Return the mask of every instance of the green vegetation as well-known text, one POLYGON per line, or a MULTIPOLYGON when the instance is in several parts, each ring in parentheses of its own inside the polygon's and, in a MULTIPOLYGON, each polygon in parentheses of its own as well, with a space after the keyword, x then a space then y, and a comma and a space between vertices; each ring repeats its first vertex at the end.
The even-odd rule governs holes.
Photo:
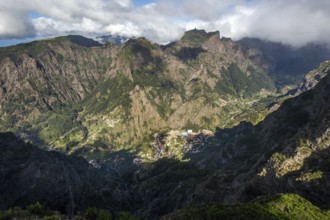
POLYGON ((47 209, 38 202, 28 206, 24 210, 20 207, 16 207, 5 210, 0 210, 0 220, 24 219, 31 220, 53 220, 70 219, 93 220, 136 220, 143 219, 126 212, 119 212, 114 218, 110 211, 106 210, 99 209, 92 207, 86 208, 85 212, 79 213, 74 216, 67 216, 56 211, 52 211, 47 209))
POLYGON ((50 220, 61 220, 63 216, 59 213, 54 211, 52 211, 45 209, 38 201, 37 203, 30 205, 24 209, 20 208, 22 207, 17 207, 11 208, 7 210, 0 210, 0 220, 22 219, 31 219, 50 220))
POLYGON ((8 57, 15 61, 16 62, 20 62, 20 61, 19 57, 23 54, 25 53, 30 55, 33 56, 39 55, 46 52, 48 48, 47 44, 41 41, 35 41, 35 42, 20 44, 13 46, 6 47, 2 48, 0 48, 0 60, 5 58, 8 57))
MULTIPOLYGON (((257 124, 269 113, 268 104, 276 101, 276 97, 264 97, 274 90, 273 82, 260 66, 254 65, 243 55, 238 59, 229 54, 215 53, 202 46, 210 37, 217 36, 217 32, 209 33, 197 29, 185 32, 182 40, 163 48, 143 38, 131 39, 120 47, 89 48, 96 42, 80 36, 70 36, 53 38, 2 49, 10 52, 20 62, 25 59, 18 57, 24 53, 31 54, 31 68, 27 68, 28 78, 22 77, 22 89, 7 96, 8 103, 3 104, 0 121, 0 128, 18 133, 23 133, 27 140, 31 140, 41 146, 65 149, 70 153, 83 146, 105 150, 114 149, 137 149, 136 145, 140 143, 146 154, 153 150, 142 136, 149 136, 165 127, 171 127, 178 130, 184 128, 196 130, 204 129, 215 130, 215 126, 224 127, 232 127, 245 120, 257 124), (149 104, 151 104, 151 115, 146 115, 149 104), (196 105, 204 114, 198 114, 196 105), (70 109, 76 106, 80 108, 74 111, 70 109), (182 112, 188 112, 181 119, 182 112), (25 119, 19 115, 29 115, 25 119), (174 119, 179 122, 170 124, 174 119), (161 123, 156 122, 161 116, 161 123), (132 101, 138 105, 133 106, 132 101)), ((254 138, 245 141, 252 150, 254 138)), ((298 122, 304 115, 296 116, 298 122)), ((168 153, 173 149, 161 149, 168 153)), ((102 156, 102 152, 95 152, 102 156)), ((304 98, 312 99, 312 96, 304 98)))
POLYGON ((85 216, 86 220, 112 220, 112 214, 108 211, 104 210, 100 210, 96 208, 92 208, 90 207, 86 209, 85 216))
MULTIPOLYGON (((48 195, 48 188, 43 189, 43 183, 49 183, 47 164, 61 168, 68 173, 58 169, 60 181, 53 181, 66 188, 71 186, 77 208, 86 207, 86 203, 100 207, 111 207, 112 212, 89 207, 85 212, 77 214, 77 219, 136 219, 127 212, 117 213, 122 209, 136 211, 152 218, 166 214, 193 202, 217 202, 216 196, 240 201, 248 196, 263 195, 264 190, 271 194, 289 178, 295 191, 314 198, 321 192, 328 174, 327 153, 317 152, 311 143, 318 143, 328 119, 320 115, 320 121, 314 121, 316 130, 308 127, 319 112, 327 112, 322 106, 327 100, 326 87, 318 91, 305 93, 296 99, 286 101, 274 116, 255 127, 248 123, 229 129, 244 120, 259 123, 273 109, 277 107, 280 98, 269 96, 275 89, 272 80, 260 66, 255 65, 242 53, 237 53, 237 45, 231 42, 235 56, 230 53, 219 53, 201 46, 213 33, 195 30, 186 33, 181 42, 174 43, 174 48, 162 49, 143 38, 131 40, 122 46, 114 48, 87 49, 95 43, 76 36, 62 37, 2 49, 2 56, 15 60, 8 63, 7 74, 23 73, 9 82, 1 82, 1 92, 8 95, 2 99, 0 125, 4 130, 11 129, 22 136, 41 141, 41 145, 66 149, 68 153, 95 160, 89 163, 80 159, 69 164, 60 162, 66 156, 50 153, 56 159, 54 163, 39 150, 35 152, 26 147, 18 153, 10 153, 23 159, 18 163, 5 155, 2 170, 3 179, 20 183, 9 190, 17 193, 14 197, 10 191, 5 199, 13 197, 8 203, 25 204, 24 196, 27 188, 33 198, 43 198, 44 189, 48 195), (202 128, 216 129, 217 135, 198 135, 180 136, 179 129, 192 129, 196 132, 202 128), (245 192, 246 180, 250 184, 260 180, 260 191, 245 192), (266 162, 264 176, 259 178, 255 172, 266 162), (296 145, 288 145, 298 140, 298 135, 308 136, 296 145), (22 172, 10 172, 9 165, 18 170, 25 168, 22 172), (29 183, 40 184, 40 188, 29 188, 29 183), (285 163, 297 155, 298 162, 285 163), (243 188, 233 192, 241 183, 243 188), (222 126, 226 129, 218 129, 214 126, 222 126), (91 166, 103 166, 97 170, 91 166), (314 183, 319 189, 312 188, 314 183), (318 159, 323 156, 325 162, 318 159), (277 178, 273 178, 274 169, 277 178), (25 59, 25 52, 29 57, 25 59)), ((329 213, 323 212, 297 195, 281 195, 273 199, 229 206, 193 207, 174 214, 184 219, 217 219, 221 218, 252 219, 317 219, 328 218, 329 213)), ((39 202, 25 208, 14 208, 0 212, 0 219, 51 219, 68 218, 59 213, 46 210, 39 202)), ((46 204, 57 207, 70 201, 54 190, 55 198, 50 197, 46 204)), ((328 147, 328 140, 324 139, 324 147, 328 147)), ((319 201, 325 199, 321 195, 319 201)))
POLYGON ((94 93, 96 94, 91 95, 85 102, 85 111, 92 114, 105 113, 105 111, 110 112, 117 107, 122 106, 128 115, 131 104, 131 99, 130 101, 129 93, 134 87, 132 82, 127 77, 122 74, 119 74, 114 77, 108 79, 99 85, 96 91, 94 93))
POLYGON ((199 30, 195 29, 185 32, 185 33, 181 40, 183 41, 181 42, 187 43, 189 46, 196 47, 200 46, 203 43, 210 37, 215 33, 213 32, 208 33, 203 30, 199 30))
POLYGON ((142 218, 137 217, 133 215, 128 212, 120 212, 115 219, 118 220, 141 220, 142 218))
POLYGON ((88 47, 99 47, 103 45, 98 42, 88 38, 82 37, 84 36, 74 35, 69 35, 63 38, 66 38, 73 43, 79 45, 79 46, 88 47))
POLYGON ((87 47, 101 46, 101 44, 91 39, 76 35, 71 35, 67 36, 64 36, 36 41, 35 41, 28 43, 24 43, 13 46, 6 47, 0 48, 0 60, 6 57, 8 57, 17 62, 20 62, 20 56, 25 53, 33 57, 41 56, 45 54, 49 53, 50 49, 48 43, 61 43, 70 42, 80 46, 87 47))
POLYGON ((128 62, 132 67, 134 64, 133 60, 134 61, 137 55, 141 60, 143 65, 152 64, 154 58, 153 53, 153 51, 157 49, 157 47, 149 41, 144 38, 140 37, 142 38, 135 39, 131 39, 126 42, 122 50, 119 55, 119 56, 123 62, 128 62))
POLYGON ((192 129, 193 131, 197 131, 202 128, 200 127, 202 126, 196 125, 198 124, 193 124, 189 119, 186 124, 183 128, 184 129, 192 129))
POLYGON ((317 220, 330 219, 330 212, 324 212, 299 195, 291 194, 281 194, 273 199, 265 201, 258 201, 245 204, 231 205, 216 205, 202 208, 194 207, 179 211, 171 216, 171 219, 185 219, 189 220, 208 219, 228 219, 247 220, 251 219, 258 220, 299 220, 304 219, 317 220))
POLYGON ((257 71, 251 66, 248 69, 250 76, 245 73, 233 62, 227 69, 222 68, 221 75, 221 79, 217 82, 216 89, 217 93, 223 96, 230 95, 236 97, 250 97, 256 94, 262 90, 260 89, 264 89, 272 91, 275 89, 272 81, 267 74, 263 72, 257 71))
POLYGON ((37 120, 41 122, 33 121, 37 126, 35 129, 34 127, 26 129, 28 133, 29 132, 34 131, 32 130, 37 129, 39 133, 39 138, 58 147, 70 147, 68 148, 74 147, 77 143, 81 143, 86 137, 87 133, 86 129, 78 118, 78 110, 74 108, 68 108, 66 107, 59 110, 54 111, 43 116, 37 119, 37 120))
POLYGON ((320 171, 311 172, 303 173, 300 177, 299 176, 296 180, 304 182, 312 182, 314 180, 322 179, 323 177, 323 172, 319 170, 320 171))
POLYGON ((286 159, 286 157, 282 154, 277 152, 273 154, 271 158, 271 160, 275 162, 276 163, 281 163, 285 161, 286 159))

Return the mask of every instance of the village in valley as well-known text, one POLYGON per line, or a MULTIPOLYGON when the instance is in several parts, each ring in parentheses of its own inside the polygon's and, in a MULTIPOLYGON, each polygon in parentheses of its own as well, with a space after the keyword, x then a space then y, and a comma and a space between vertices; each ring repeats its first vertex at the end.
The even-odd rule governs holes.
POLYGON ((155 150, 155 158, 172 157, 176 157, 181 158, 186 152, 193 153, 197 153, 201 151, 204 147, 209 137, 213 136, 212 131, 207 130, 203 130, 196 132, 191 129, 185 130, 171 130, 165 133, 158 133, 154 135, 154 139, 151 145, 152 145, 155 150))

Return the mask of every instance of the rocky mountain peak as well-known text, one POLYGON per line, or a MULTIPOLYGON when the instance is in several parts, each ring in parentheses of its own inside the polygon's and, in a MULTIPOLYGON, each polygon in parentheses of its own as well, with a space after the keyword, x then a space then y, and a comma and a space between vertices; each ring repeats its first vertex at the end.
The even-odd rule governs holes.
POLYGON ((151 55, 149 54, 154 50, 160 49, 157 45, 151 42, 147 39, 145 37, 141 37, 139 38, 129 39, 128 41, 123 44, 121 52, 125 54, 125 59, 129 59, 129 60, 135 56, 136 54, 140 54, 147 57, 151 55))
POLYGON ((204 30, 195 29, 187 31, 186 31, 180 41, 185 45, 189 46, 196 47, 200 46, 206 42, 211 41, 216 42, 220 42, 220 33, 219 31, 211 32, 207 32, 204 30))

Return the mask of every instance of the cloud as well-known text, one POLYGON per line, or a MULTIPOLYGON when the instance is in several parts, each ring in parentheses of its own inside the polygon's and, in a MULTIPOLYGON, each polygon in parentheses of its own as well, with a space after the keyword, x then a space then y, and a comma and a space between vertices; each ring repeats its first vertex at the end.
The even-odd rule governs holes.
POLYGON ((178 39, 186 29, 201 28, 209 31, 220 30, 222 35, 236 39, 244 37, 257 37, 273 41, 281 42, 297 46, 312 42, 317 42, 330 44, 330 26, 328 22, 330 18, 330 1, 326 0, 313 1, 303 0, 279 0, 275 1, 261 0, 206 0, 202 1, 180 0, 156 0, 144 5, 135 6, 133 0, 91 0, 87 1, 75 0, 18 0, 14 1, 0 1, 0 39, 22 38, 34 36, 43 37, 71 34, 81 34, 89 36, 105 34, 115 34, 127 36, 144 36, 158 43, 164 43, 178 39), (32 12, 38 13, 41 17, 32 17, 28 15, 32 12))
POLYGON ((327 24, 330 19, 330 2, 325 0, 317 1, 297 0, 293 1, 282 0, 272 1, 260 1, 255 2, 253 5, 243 7, 237 6, 235 13, 227 16, 224 20, 230 24, 231 28, 231 35, 235 38, 240 38, 246 36, 253 37, 257 37, 273 41, 277 41, 295 46, 301 46, 308 43, 317 42, 330 44, 330 38, 326 37, 330 35, 330 26, 327 24))
POLYGON ((128 23, 121 23, 111 24, 107 26, 106 27, 105 29, 106 31, 115 35, 132 36, 138 36, 142 35, 142 34, 138 27, 132 23, 130 22, 126 22, 128 23))
POLYGON ((225 13, 227 13, 233 9, 236 5, 245 3, 241 0, 215 0, 195 1, 184 0, 182 1, 185 13, 195 18, 203 20, 212 22, 220 16, 225 13))
POLYGON ((14 10, 10 8, 2 2, 1 4, 0 2, 0 39, 15 38, 22 38, 31 37, 35 36, 36 33, 33 25, 31 22, 24 13, 20 10, 14 10))

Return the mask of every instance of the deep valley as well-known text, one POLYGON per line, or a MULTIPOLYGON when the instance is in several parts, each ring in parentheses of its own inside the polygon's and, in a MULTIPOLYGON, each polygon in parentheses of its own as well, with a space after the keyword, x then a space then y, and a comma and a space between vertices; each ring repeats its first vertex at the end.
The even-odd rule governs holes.
POLYGON ((254 38, 246 38, 236 41, 220 36, 220 32, 210 32, 194 29, 184 33, 180 40, 164 45, 156 44, 143 37, 126 39, 115 44, 111 42, 100 42, 77 35, 71 35, 0 48, 0 219, 49 218, 59 219, 64 218, 108 219, 112 216, 119 219, 216 219, 330 219, 330 50, 322 45, 312 44, 299 48, 254 38))

